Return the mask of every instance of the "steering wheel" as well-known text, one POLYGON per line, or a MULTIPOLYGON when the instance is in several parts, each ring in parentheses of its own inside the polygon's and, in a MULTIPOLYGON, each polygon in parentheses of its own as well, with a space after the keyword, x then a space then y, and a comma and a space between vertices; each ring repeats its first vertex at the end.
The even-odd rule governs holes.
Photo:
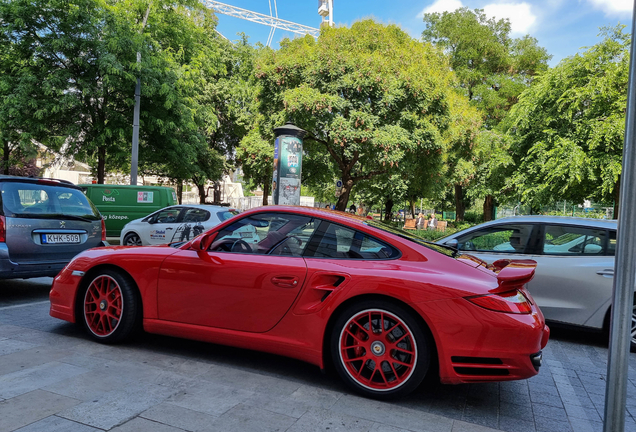
POLYGON ((296 256, 300 256, 302 251, 301 251, 300 247, 302 244, 302 240, 298 236, 292 235, 283 241, 283 246, 281 250, 281 255, 296 256))
POLYGON ((248 253, 252 253, 252 250, 248 243, 241 239, 238 239, 233 243, 231 248, 231 252, 248 253))

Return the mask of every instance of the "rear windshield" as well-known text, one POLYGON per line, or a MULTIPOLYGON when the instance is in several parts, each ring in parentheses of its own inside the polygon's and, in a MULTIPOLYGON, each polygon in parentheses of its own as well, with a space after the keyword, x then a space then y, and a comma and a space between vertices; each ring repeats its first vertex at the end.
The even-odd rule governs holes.
POLYGON ((219 219, 221 222, 231 218, 232 217, 238 214, 238 212, 234 210, 229 210, 227 211, 223 211, 217 212, 217 215, 219 219))
POLYGON ((369 220, 364 223, 370 226, 390 233, 428 248, 453 258, 459 255, 457 251, 454 248, 443 246, 427 241, 402 230, 400 230, 382 222, 374 220, 369 220))
POLYGON ((5 182, 0 185, 2 207, 5 216, 27 218, 40 218, 44 219, 67 218, 85 219, 92 221, 101 219, 100 213, 80 190, 66 187, 33 183, 5 182))

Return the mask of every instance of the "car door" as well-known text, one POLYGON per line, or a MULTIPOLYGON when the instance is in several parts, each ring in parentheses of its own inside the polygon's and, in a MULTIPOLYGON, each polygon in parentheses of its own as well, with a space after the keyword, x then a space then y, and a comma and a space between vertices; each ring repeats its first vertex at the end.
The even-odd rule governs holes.
POLYGON ((538 255, 532 257, 537 263, 537 272, 528 287, 546 319, 584 326, 594 312, 611 298, 612 291, 614 262, 613 249, 607 246, 616 240, 608 238, 609 232, 604 229, 558 224, 551 224, 540 227, 540 250, 538 255))
POLYGON ((163 320, 203 326, 250 332, 266 332, 275 326, 289 309, 301 290, 306 278, 307 268, 302 254, 308 240, 297 233, 301 231, 306 234, 313 230, 313 221, 310 217, 281 213, 267 213, 241 218, 218 232, 208 251, 182 250, 167 258, 160 269, 158 288, 158 316, 163 320), (244 232, 251 232, 260 241, 253 243, 241 239, 244 232))
POLYGON ((182 214, 180 222, 176 228, 171 241, 188 241, 197 236, 218 223, 218 218, 212 216, 212 214, 206 209, 191 207, 185 207, 182 214))
POLYGON ((181 215, 184 208, 176 206, 163 209, 157 212, 147 219, 147 233, 146 242, 150 245, 166 244, 175 240, 177 229, 180 225, 181 215))

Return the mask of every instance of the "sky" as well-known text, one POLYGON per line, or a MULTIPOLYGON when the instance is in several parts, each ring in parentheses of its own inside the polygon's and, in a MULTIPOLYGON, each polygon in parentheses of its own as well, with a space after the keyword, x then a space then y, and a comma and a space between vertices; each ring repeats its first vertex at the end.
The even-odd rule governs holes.
MULTIPOLYGON (((508 18, 511 23, 511 37, 520 37, 528 34, 537 39, 540 46, 545 47, 552 58, 549 65, 556 66, 559 61, 599 42, 600 27, 614 26, 619 23, 627 25, 627 31, 631 30, 633 0, 441 0, 334 0, 333 18, 337 26, 349 26, 355 22, 367 18, 372 18, 382 23, 398 25, 413 37, 419 40, 425 27, 422 17, 424 13, 450 11, 463 7, 474 9, 483 9, 487 15, 497 18, 508 18)), ((267 15, 278 13, 279 18, 312 27, 318 28, 322 19, 318 13, 318 0, 224 0, 223 3, 267 15)), ((231 40, 238 39, 237 33, 244 32, 252 44, 259 42, 266 44, 270 33, 270 27, 222 14, 217 14, 219 21, 217 29, 222 35, 231 40)), ((275 30, 271 46, 276 49, 281 39, 297 37, 294 33, 275 30)))

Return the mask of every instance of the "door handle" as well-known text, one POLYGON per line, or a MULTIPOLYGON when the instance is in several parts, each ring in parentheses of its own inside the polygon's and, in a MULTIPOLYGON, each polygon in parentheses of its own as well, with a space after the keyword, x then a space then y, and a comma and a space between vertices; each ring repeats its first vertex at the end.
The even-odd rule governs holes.
POLYGON ((297 286, 298 284, 298 277, 280 276, 278 277, 273 277, 271 280, 272 283, 279 286, 287 288, 293 288, 297 286))
POLYGON ((169 230, 172 230, 174 228, 169 227, 165 229, 169 230))
POLYGON ((599 275, 611 277, 613 277, 614 274, 614 270, 612 269, 605 269, 603 270, 602 270, 595 272, 599 275))

